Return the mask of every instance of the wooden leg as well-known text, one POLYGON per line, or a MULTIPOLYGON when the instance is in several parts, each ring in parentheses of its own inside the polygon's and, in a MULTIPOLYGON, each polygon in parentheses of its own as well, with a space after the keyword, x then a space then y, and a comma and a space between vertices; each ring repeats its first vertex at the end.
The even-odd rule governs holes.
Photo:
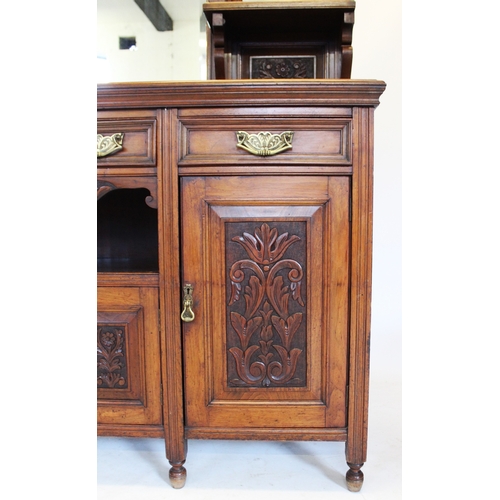
POLYGON ((347 486, 348 490, 352 492, 358 492, 361 488, 363 483, 364 477, 364 473, 360 470, 364 463, 356 464, 348 463, 349 469, 346 474, 346 478, 347 486))
POLYGON ((170 463, 172 466, 169 472, 169 476, 172 487, 176 489, 180 489, 185 485, 187 473, 185 468, 183 467, 184 461, 176 463, 171 461, 170 463))

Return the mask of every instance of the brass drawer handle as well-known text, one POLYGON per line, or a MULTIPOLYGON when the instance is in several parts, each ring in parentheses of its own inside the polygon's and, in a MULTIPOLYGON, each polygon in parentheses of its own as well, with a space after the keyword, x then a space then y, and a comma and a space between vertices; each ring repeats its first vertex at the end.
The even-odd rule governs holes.
POLYGON ((181 314, 181 320, 185 322, 191 322, 195 319, 195 315, 192 309, 193 303, 193 296, 192 298, 193 286, 190 284, 186 284, 184 287, 184 295, 183 304, 184 308, 181 314))
POLYGON ((104 157, 117 152, 123 148, 123 143, 124 133, 116 133, 110 136, 104 136, 100 134, 97 134, 97 157, 99 158, 104 157))
POLYGON ((294 132, 290 131, 286 131, 279 134, 274 134, 270 132, 260 132, 256 134, 248 133, 244 131, 237 131, 236 136, 238 142, 236 146, 258 156, 269 156, 277 154, 288 149, 292 148, 292 141, 294 132))

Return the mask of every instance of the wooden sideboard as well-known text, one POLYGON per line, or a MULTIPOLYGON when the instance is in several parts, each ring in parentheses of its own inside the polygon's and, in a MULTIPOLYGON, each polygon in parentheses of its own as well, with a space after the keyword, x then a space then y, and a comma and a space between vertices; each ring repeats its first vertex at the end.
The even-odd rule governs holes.
POLYGON ((370 325, 374 110, 386 85, 379 81, 334 80, 252 80, 98 85, 98 312, 97 343, 98 430, 100 436, 164 437, 172 485, 179 489, 186 481, 186 444, 188 439, 295 440, 345 441, 348 489, 358 492, 363 482, 362 466, 366 459, 370 325))

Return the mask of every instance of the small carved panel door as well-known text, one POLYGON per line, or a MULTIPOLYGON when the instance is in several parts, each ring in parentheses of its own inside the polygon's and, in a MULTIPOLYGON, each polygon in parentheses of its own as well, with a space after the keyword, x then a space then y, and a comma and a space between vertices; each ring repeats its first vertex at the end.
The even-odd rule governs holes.
POLYGON ((158 288, 133 286, 110 287, 98 287, 97 340, 97 371, 98 419, 100 434, 106 434, 106 429, 122 427, 122 432, 129 426, 129 434, 133 435, 130 426, 137 425, 150 426, 152 430, 162 425, 162 409, 160 399, 160 346, 158 324, 158 288))
POLYGON ((256 429, 311 429, 342 428, 346 426, 346 385, 348 306, 349 212, 349 181, 348 177, 296 176, 227 177, 186 177, 181 180, 183 281, 189 284, 193 313, 184 324, 185 388, 187 437, 239 437, 256 437, 256 429))

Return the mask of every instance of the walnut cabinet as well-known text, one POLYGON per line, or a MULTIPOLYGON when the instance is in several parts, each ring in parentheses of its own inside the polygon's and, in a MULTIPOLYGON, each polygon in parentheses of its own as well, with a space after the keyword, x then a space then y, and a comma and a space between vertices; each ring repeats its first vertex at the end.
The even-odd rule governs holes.
POLYGON ((364 480, 361 468, 366 459, 371 280, 371 259, 374 111, 386 84, 378 81, 332 80, 271 81, 227 81, 99 85, 98 90, 98 303, 97 349, 98 429, 99 435, 164 437, 172 485, 181 488, 186 480, 186 444, 188 439, 319 440, 346 442, 347 488, 356 492, 364 480))

